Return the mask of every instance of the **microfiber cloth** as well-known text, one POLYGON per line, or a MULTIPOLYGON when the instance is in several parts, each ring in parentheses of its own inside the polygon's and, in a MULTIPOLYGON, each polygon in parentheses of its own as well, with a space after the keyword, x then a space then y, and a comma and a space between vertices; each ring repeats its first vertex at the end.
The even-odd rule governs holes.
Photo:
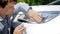
POLYGON ((23 23, 25 28, 25 33, 28 34, 60 34, 60 22, 59 24, 60 20, 60 15, 50 21, 46 23, 40 24, 33 24, 27 23, 23 23))

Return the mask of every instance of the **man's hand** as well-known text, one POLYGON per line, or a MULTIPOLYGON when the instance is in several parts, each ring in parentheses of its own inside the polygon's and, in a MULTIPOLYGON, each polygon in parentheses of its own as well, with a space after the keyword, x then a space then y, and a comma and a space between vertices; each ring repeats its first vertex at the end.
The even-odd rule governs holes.
POLYGON ((31 9, 30 11, 29 9, 28 16, 30 19, 39 23, 42 21, 41 15, 40 15, 36 12, 31 9))
POLYGON ((14 34, 23 34, 24 26, 22 25, 20 25, 16 27, 13 33, 14 34))

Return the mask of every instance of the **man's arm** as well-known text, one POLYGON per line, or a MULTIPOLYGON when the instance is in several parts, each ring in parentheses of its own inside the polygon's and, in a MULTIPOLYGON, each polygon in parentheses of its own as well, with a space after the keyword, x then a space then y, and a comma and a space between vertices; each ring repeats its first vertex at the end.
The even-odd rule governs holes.
MULTIPOLYGON (((29 7, 28 5, 27 7, 25 3, 20 3, 22 4, 17 4, 16 7, 16 11, 13 11, 17 13, 18 9, 19 11, 22 10, 22 12, 29 16, 29 18, 35 21, 40 23, 42 19, 41 16, 42 15, 40 15, 36 12, 31 9, 29 10, 28 6, 29 7)), ((24 29, 24 28, 23 24, 22 26, 20 25, 16 27, 13 33, 14 34, 22 34, 24 29)), ((14 26, 14 25, 13 24, 13 26, 14 26)))
POLYGON ((33 10, 29 8, 31 7, 27 4, 23 2, 19 2, 21 3, 17 3, 14 7, 14 9, 15 9, 13 13, 15 14, 21 11, 32 20, 33 20, 40 23, 42 19, 41 16, 42 15, 40 15, 36 12, 33 10))

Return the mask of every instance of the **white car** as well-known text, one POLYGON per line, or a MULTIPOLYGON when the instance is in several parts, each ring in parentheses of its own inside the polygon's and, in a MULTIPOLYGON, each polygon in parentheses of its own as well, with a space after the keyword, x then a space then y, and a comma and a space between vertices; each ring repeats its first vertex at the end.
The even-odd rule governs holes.
POLYGON ((39 24, 33 24, 27 23, 23 23, 25 27, 25 32, 26 30, 25 34, 60 34, 60 5, 43 5, 39 6, 35 6, 31 7, 34 8, 32 9, 41 13, 43 13, 44 17, 47 17, 45 20, 46 23, 39 24), (47 14, 46 15, 46 13, 47 13, 47 14), (53 20, 53 18, 54 18, 54 19, 53 20), (51 19, 52 19, 52 20, 51 21, 51 19), (46 21, 47 21, 48 22, 46 22, 46 21))

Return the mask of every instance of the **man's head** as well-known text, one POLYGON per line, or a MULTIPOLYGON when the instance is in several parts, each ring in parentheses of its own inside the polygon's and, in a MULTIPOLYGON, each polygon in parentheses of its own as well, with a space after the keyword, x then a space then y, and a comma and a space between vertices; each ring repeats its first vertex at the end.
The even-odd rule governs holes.
POLYGON ((8 3, 12 2, 16 3, 18 1, 16 0, 0 0, 0 6, 4 8, 8 3))

